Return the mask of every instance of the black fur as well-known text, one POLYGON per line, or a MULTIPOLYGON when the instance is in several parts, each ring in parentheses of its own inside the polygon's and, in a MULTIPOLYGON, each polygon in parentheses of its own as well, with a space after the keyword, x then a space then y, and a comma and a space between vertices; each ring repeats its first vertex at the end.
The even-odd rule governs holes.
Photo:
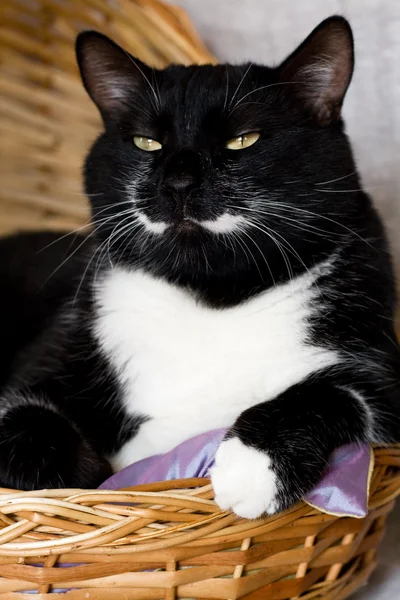
POLYGON ((0 485, 23 488, 98 485, 110 470, 106 458, 114 454, 138 429, 147 416, 130 417, 124 412, 117 377, 93 335, 93 284, 112 263, 144 270, 190 290, 200 302, 224 310, 335 256, 332 272, 321 276, 316 283, 325 302, 312 323, 311 340, 336 350, 347 360, 294 386, 276 398, 241 414, 228 436, 236 435, 246 444, 270 453, 279 481, 279 507, 285 508, 310 489, 322 474, 332 450, 342 443, 365 440, 386 442, 400 440, 399 354, 393 326, 395 298, 392 269, 384 230, 368 196, 363 191, 339 111, 353 70, 353 49, 350 29, 345 20, 335 17, 323 23, 281 67, 271 68, 257 65, 173 66, 157 72, 130 58, 105 37, 95 33, 82 33, 76 46, 84 83, 103 115, 105 130, 93 145, 85 165, 86 189, 91 202, 95 234, 83 242, 59 241, 40 254, 35 251, 54 237, 26 236, 4 240, 0 246, 2 290, 0 309, 4 335, 1 353, 0 485), (210 235, 195 222, 213 219, 226 212, 253 220, 251 233, 229 238, 210 235), (152 239, 130 219, 127 186, 135 185, 136 206, 151 220, 169 223, 168 232, 152 239), (250 132, 260 132, 260 140, 242 152, 225 149, 226 140, 250 132), (133 135, 148 136, 162 143, 162 150, 146 153, 133 145, 133 135), (329 81, 319 67, 320 52, 333 68, 329 81), (358 401, 349 388, 364 396, 367 406, 358 401), (72 255, 55 274, 51 274, 67 255, 72 255))

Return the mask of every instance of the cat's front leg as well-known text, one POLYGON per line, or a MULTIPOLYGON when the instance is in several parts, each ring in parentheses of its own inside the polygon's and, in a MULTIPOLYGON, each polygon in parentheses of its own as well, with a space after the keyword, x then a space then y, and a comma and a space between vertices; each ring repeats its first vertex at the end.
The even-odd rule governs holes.
POLYGON ((314 487, 324 474, 331 454, 335 448, 346 443, 367 440, 371 427, 369 411, 361 396, 350 388, 340 386, 328 380, 311 379, 290 388, 273 400, 255 406, 243 412, 218 449, 215 464, 211 475, 217 503, 222 509, 231 509, 239 516, 252 519, 265 514, 272 514, 290 507, 314 487))

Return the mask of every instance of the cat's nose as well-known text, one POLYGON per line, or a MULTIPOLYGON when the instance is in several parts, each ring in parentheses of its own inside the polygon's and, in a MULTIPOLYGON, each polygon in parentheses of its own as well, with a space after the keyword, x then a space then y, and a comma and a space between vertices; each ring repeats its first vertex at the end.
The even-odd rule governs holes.
POLYGON ((172 173, 164 178, 164 187, 169 191, 173 193, 187 193, 196 187, 197 179, 194 174, 186 172, 178 172, 172 173))
POLYGON ((175 195, 187 194, 200 185, 201 167, 201 163, 200 158, 196 152, 188 151, 182 151, 170 157, 165 166, 163 186, 165 190, 175 195))

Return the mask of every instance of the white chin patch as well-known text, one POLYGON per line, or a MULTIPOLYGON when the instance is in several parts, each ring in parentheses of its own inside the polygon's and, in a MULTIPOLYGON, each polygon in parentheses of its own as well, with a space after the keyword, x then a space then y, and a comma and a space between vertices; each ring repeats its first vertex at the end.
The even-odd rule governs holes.
POLYGON ((218 234, 231 233, 242 229, 245 223, 245 219, 239 215, 233 215, 225 212, 214 220, 209 220, 195 221, 204 228, 213 233, 218 234))
POLYGON ((137 212, 137 218, 139 222, 143 224, 144 228, 151 233, 160 235, 164 233, 168 226, 168 224, 162 221, 151 221, 145 214, 141 212, 137 212))

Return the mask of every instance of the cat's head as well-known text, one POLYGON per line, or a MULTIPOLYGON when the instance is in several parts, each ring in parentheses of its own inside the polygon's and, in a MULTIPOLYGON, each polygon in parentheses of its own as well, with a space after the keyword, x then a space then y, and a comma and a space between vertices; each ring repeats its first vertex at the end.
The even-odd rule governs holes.
POLYGON ((343 233, 343 224, 352 212, 343 189, 358 187, 359 183, 339 113, 353 72, 353 44, 351 30, 345 19, 333 17, 320 24, 300 46, 279 66, 272 68, 249 63, 242 65, 171 66, 162 70, 152 69, 130 55, 106 37, 96 32, 83 32, 77 39, 77 55, 85 87, 102 114, 105 130, 94 144, 86 163, 86 188, 91 202, 94 221, 106 255, 116 262, 140 266, 160 275, 191 285, 203 284, 211 278, 251 282, 257 287, 289 275, 319 256, 331 239, 343 233))

